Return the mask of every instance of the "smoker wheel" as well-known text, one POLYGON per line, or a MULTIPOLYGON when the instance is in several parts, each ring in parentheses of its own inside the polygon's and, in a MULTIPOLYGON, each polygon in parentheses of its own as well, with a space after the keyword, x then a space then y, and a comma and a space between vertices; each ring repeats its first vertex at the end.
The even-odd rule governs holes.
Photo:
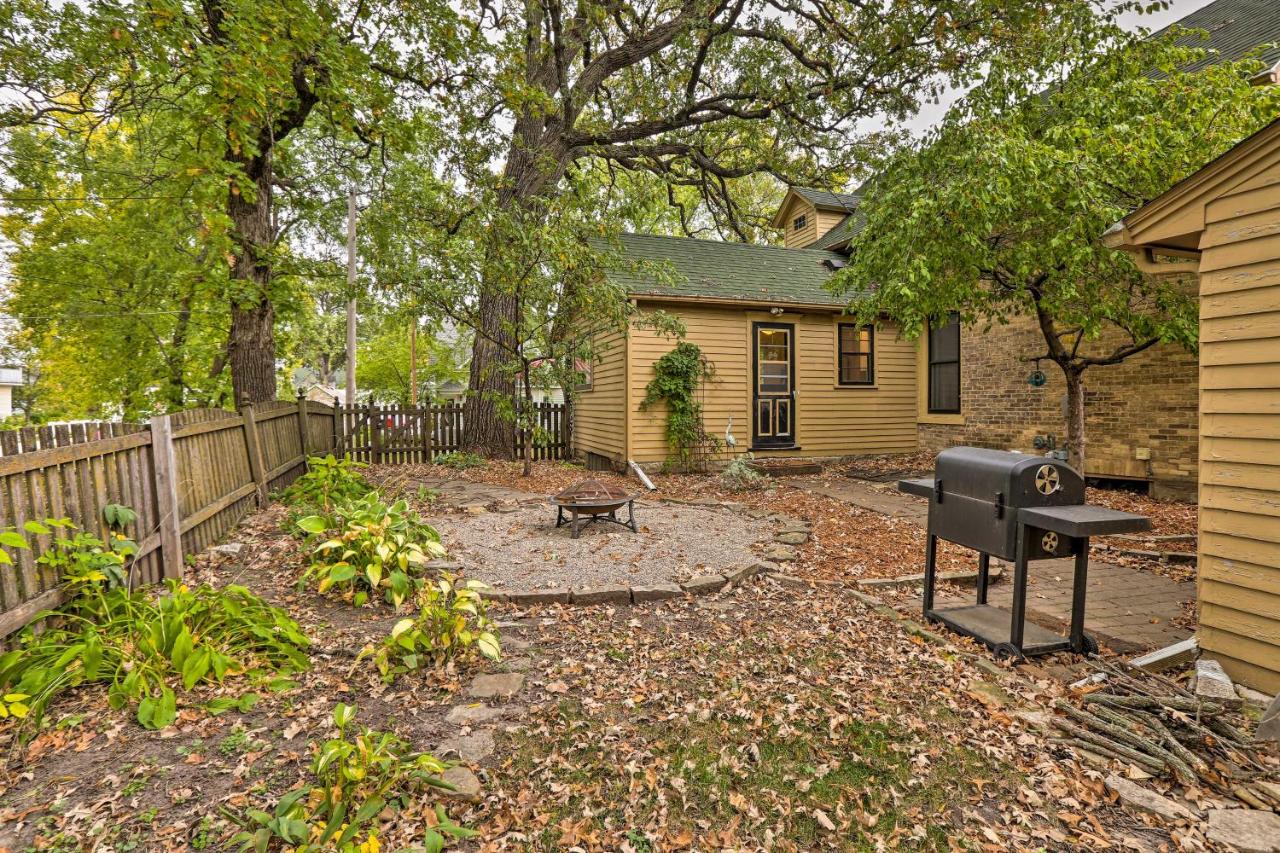
POLYGON ((1004 642, 995 646, 993 650, 997 657, 1005 657, 1017 662, 1025 660, 1025 656, 1020 648, 1009 642, 1004 642))

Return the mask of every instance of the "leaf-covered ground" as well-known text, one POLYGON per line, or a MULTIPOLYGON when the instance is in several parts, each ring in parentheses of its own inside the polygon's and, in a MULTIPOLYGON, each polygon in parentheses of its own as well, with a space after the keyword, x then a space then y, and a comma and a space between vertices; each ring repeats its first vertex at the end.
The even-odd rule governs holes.
POLYGON ((640 608, 561 610, 544 614, 537 638, 543 667, 528 720, 503 742, 508 754, 489 779, 491 797, 472 819, 485 828, 486 850, 837 850, 985 848, 995 850, 1132 845, 1144 850, 1169 839, 1108 806, 1096 776, 1055 762, 1038 733, 1016 714, 1015 694, 1057 690, 1053 685, 1001 681, 965 656, 923 641, 855 599, 829 589, 799 592, 765 579, 716 599, 640 608))
MULTIPOLYGON (((508 661, 486 668, 524 670, 523 692, 500 704, 499 718, 467 729, 445 719, 451 708, 473 704, 463 693, 479 664, 401 680, 388 688, 353 657, 365 643, 382 637, 397 617, 386 604, 359 610, 292 587, 304 563, 298 543, 279 530, 285 512, 276 506, 250 517, 232 537, 249 545, 239 563, 204 556, 191 571, 191 579, 243 583, 289 611, 315 640, 312 668, 289 684, 236 686, 225 694, 257 697, 216 715, 206 703, 226 696, 211 690, 183 696, 179 724, 161 732, 144 731, 126 712, 109 711, 102 690, 86 689, 60 699, 51 711, 52 726, 26 746, 15 741, 12 722, 0 728, 0 850, 219 850, 235 828, 227 815, 269 803, 304 780, 313 745, 331 734, 330 712, 337 701, 356 703, 361 723, 396 731, 423 750, 459 734, 492 731, 497 750, 474 766, 485 788, 481 803, 451 803, 450 812, 482 833, 459 849, 563 851, 981 849, 1155 848, 1172 840, 1167 828, 1149 827, 1111 806, 1095 772, 1055 754, 1021 709, 1029 699, 1043 703, 1062 690, 1056 682, 1011 676, 968 646, 930 643, 836 586, 816 583, 914 566, 919 553, 914 529, 885 525, 881 516, 791 489, 726 495, 710 478, 663 477, 664 497, 717 497, 770 507, 812 521, 817 541, 805 546, 795 572, 816 581, 807 589, 762 579, 712 598, 615 608, 492 609, 504 626, 508 661)), ((547 494, 583 478, 582 468, 539 464, 532 483, 516 480, 507 466, 490 466, 467 475, 547 494)), ((384 849, 412 845, 432 818, 430 797, 383 818, 384 849)), ((411 471, 377 471, 384 483, 411 471)), ((1179 836, 1194 845, 1197 833, 1183 828, 1179 836)))

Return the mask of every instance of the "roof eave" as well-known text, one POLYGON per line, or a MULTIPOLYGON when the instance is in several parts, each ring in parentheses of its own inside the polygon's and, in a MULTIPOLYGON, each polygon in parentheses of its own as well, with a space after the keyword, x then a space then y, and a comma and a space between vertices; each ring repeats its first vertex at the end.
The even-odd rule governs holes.
POLYGON ((845 303, 825 303, 783 299, 751 298, 742 298, 630 291, 627 296, 632 299, 684 304, 714 304, 720 306, 775 308, 776 307, 839 312, 845 307, 845 303))

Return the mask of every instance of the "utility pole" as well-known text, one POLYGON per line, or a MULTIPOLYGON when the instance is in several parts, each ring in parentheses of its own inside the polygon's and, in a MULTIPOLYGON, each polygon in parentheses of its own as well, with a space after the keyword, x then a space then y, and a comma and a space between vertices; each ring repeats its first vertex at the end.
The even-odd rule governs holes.
POLYGON ((417 335, 417 317, 413 316, 410 321, 409 336, 409 372, 410 394, 410 406, 416 408, 418 404, 416 353, 417 335))
POLYGON ((346 313, 346 363, 345 386, 345 404, 350 407, 355 405, 356 349, 357 305, 355 294, 356 268, 356 192, 354 184, 349 188, 347 219, 347 283, 349 295, 346 313))

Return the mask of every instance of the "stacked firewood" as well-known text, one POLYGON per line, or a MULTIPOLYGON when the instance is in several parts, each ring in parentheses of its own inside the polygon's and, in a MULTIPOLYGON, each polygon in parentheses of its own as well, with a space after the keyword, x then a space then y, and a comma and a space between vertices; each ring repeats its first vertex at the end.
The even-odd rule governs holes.
POLYGON ((1132 764, 1154 776, 1169 774, 1185 785, 1206 787, 1234 797, 1255 808, 1270 809, 1280 806, 1274 782, 1275 767, 1265 765, 1237 725, 1243 720, 1222 704, 1202 700, 1176 682, 1158 674, 1093 659, 1089 662, 1099 673, 1078 695, 1078 704, 1058 699, 1052 725, 1060 732, 1053 742, 1132 764))

